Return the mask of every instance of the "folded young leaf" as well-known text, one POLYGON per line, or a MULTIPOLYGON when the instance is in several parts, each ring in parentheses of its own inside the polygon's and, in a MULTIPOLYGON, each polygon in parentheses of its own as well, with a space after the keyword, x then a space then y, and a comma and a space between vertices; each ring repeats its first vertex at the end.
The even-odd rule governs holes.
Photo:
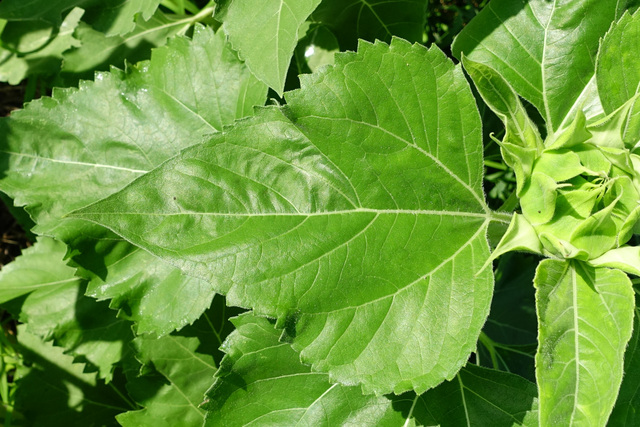
POLYGON ((257 78, 282 95, 288 68, 298 40, 305 34, 300 31, 305 21, 320 3, 320 0, 289 0, 267 1, 258 3, 248 0, 223 0, 219 2, 215 18, 224 23, 223 28, 233 46, 257 78))
POLYGON ((567 120, 571 120, 576 106, 582 109, 598 96, 590 82, 594 77, 595 66, 594 61, 598 48, 598 43, 616 17, 622 2, 595 0, 555 1, 539 0, 492 0, 464 29, 455 39, 452 50, 459 59, 462 53, 471 60, 488 65, 502 75, 521 96, 533 104, 545 119, 548 135, 553 135, 567 120))
POLYGON ((216 381, 207 394, 207 403, 203 406, 207 411, 206 426, 246 425, 254 423, 258 425, 304 425, 313 426, 356 425, 383 425, 387 426, 426 425, 509 426, 518 425, 537 426, 537 406, 535 385, 515 375, 485 369, 470 365, 462 369, 454 380, 445 383, 419 396, 411 392, 398 396, 362 395, 359 387, 329 383, 328 375, 312 372, 309 367, 300 363, 298 355, 287 343, 278 342, 281 331, 266 319, 245 314, 232 320, 238 329, 224 343, 223 350, 227 353, 216 376, 216 381))
MULTIPOLYGON (((185 32, 197 19, 202 18, 202 13, 195 16, 179 16, 166 14, 159 10, 148 21, 137 15, 135 22, 136 26, 132 32, 118 36, 108 36, 85 23, 80 23, 75 35, 81 45, 64 53, 64 60, 61 72, 66 82, 76 82, 80 79, 92 79, 95 71, 108 71, 110 64, 124 64, 126 59, 130 64, 149 59, 151 48, 166 44, 168 38, 185 32)), ((210 15, 211 10, 207 10, 210 15)))
POLYGON ((346 384, 362 383, 367 391, 384 392, 423 391, 453 377, 469 357, 488 312, 493 279, 491 270, 475 276, 489 255, 485 233, 492 216, 483 200, 480 121, 474 100, 462 72, 436 48, 429 50, 395 38, 391 45, 362 43, 358 53, 338 54, 335 67, 302 80, 303 89, 289 94, 287 108, 266 108, 201 145, 192 147, 112 196, 71 215, 103 224, 128 240, 193 275, 206 280, 232 304, 255 309, 259 313, 280 318, 304 362, 346 384))
POLYGON ((132 307, 129 318, 143 321, 141 332, 167 333, 194 321, 210 303, 214 293, 205 283, 185 278, 176 270, 162 264, 156 257, 140 253, 121 262, 129 264, 127 271, 118 272, 119 254, 124 257, 136 251, 114 236, 97 226, 87 227, 86 223, 62 218, 65 214, 117 191, 137 177, 189 146, 203 140, 205 134, 217 131, 237 118, 251 114, 254 104, 264 104, 267 88, 255 79, 225 41, 225 35, 197 25, 192 41, 184 37, 173 39, 168 45, 154 51, 151 59, 127 70, 96 74, 96 82, 82 82, 79 89, 54 91, 53 97, 36 101, 1 122, 0 152, 7 163, 0 181, 0 189, 13 197, 17 205, 24 205, 37 224, 36 232, 54 236, 70 245, 72 255, 82 252, 87 256, 74 258, 76 263, 91 271, 89 289, 101 289, 94 296, 117 298, 116 308, 132 307), (167 309, 165 299, 181 291, 183 295, 173 311, 167 309), (94 261, 106 258, 108 263, 97 267, 94 261), (162 296, 145 299, 146 294, 162 296), (121 283, 122 278, 132 279, 121 283))
POLYGON ((605 425, 614 405, 622 379, 624 352, 632 332, 634 309, 634 301, 632 283, 622 271, 590 266, 578 261, 544 260, 538 267, 534 284, 537 290, 536 301, 539 324, 539 345, 536 357, 536 375, 539 392, 541 425, 554 425, 557 419, 568 425, 605 425))

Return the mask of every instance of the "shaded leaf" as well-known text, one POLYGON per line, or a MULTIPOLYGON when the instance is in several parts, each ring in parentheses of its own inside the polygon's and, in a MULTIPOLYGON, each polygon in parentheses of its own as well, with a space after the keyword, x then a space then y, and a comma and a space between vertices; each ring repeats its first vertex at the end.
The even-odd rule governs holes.
POLYGON ((135 426, 148 425, 172 427, 176 425, 176 420, 180 420, 180 426, 203 426, 205 411, 198 406, 203 402, 205 393, 210 386, 217 368, 213 355, 220 344, 220 331, 215 329, 211 318, 223 314, 210 309, 194 324, 185 328, 180 332, 159 338, 152 336, 137 337, 133 342, 138 358, 143 365, 153 371, 129 380, 127 388, 132 398, 145 408, 118 415, 117 420, 123 426, 135 426))
POLYGON ((96 29, 109 35, 125 34, 133 30, 134 24, 134 18, 138 13, 146 20, 150 18, 162 0, 129 0, 125 1, 119 0, 3 0, 0 5, 0 19, 15 21, 45 20, 54 24, 59 24, 66 11, 78 7, 85 9, 84 20, 91 23, 96 29))
POLYGON ((538 267, 535 278, 537 309, 539 320, 539 346, 536 358, 536 374, 539 391, 541 424, 550 425, 560 422, 570 425, 604 425, 612 410, 622 380, 624 352, 632 332, 634 303, 632 286, 628 277, 619 270, 591 267, 582 262, 572 261, 544 260, 538 267))
POLYGON ((347 0, 324 0, 311 15, 310 21, 318 23, 331 29, 338 38, 341 50, 356 50, 358 39, 362 39, 372 42, 379 40, 390 42, 393 36, 401 37, 411 42, 422 42, 426 18, 427 0, 347 0))
POLYGON ((116 318, 116 312, 109 309, 105 303, 99 303, 92 298, 84 296, 86 283, 74 275, 74 269, 67 266, 63 259, 66 249, 64 244, 49 238, 40 238, 38 242, 0 272, 0 292, 3 308, 12 313, 17 320, 27 324, 27 330, 46 340, 54 340, 55 344, 64 348, 66 353, 73 355, 77 361, 85 362, 89 371, 98 370, 100 377, 110 382, 115 363, 119 362, 126 351, 128 343, 133 337, 130 324, 116 318))
POLYGON ((280 318, 303 361, 347 384, 362 383, 367 391, 386 392, 423 391, 455 375, 473 349, 488 312, 492 286, 492 272, 475 275, 488 257, 486 229, 493 216, 484 203, 482 191, 481 132, 477 109, 462 72, 436 48, 429 50, 395 38, 391 45, 362 43, 358 54, 337 55, 335 67, 302 80, 303 89, 288 94, 286 109, 268 108, 198 146, 192 147, 139 179, 124 190, 72 215, 103 224, 133 243, 183 269, 185 273, 208 280, 219 293, 227 294, 229 303, 280 318))
POLYGON ((31 334, 22 325, 17 327, 21 354, 31 363, 32 367, 20 367, 16 373, 17 387, 15 408, 22 413, 31 425, 64 426, 74 425, 91 426, 107 426, 116 425, 115 415, 128 409, 128 402, 124 401, 114 389, 97 380, 95 374, 83 373, 83 364, 72 364, 72 357, 62 354, 62 349, 43 342, 37 337, 31 334))
POLYGON ((52 75, 58 72, 62 61, 63 53, 72 48, 80 45, 80 41, 73 36, 83 12, 77 8, 72 10, 58 28, 45 21, 9 22, 5 26, 0 37, 1 42, 0 53, 0 81, 7 82, 12 85, 17 85, 27 77, 35 75, 52 75))

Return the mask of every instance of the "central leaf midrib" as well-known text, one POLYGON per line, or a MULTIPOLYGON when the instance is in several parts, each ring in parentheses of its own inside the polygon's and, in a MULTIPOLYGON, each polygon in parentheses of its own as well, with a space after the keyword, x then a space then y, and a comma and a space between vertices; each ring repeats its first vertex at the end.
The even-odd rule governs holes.
MULTIPOLYGON (((428 210, 376 209, 368 208, 356 208, 358 209, 346 210, 307 212, 203 212, 179 212, 173 213, 151 212, 116 212, 111 214, 123 215, 156 216, 164 217, 179 216, 209 216, 232 217, 276 217, 280 216, 297 217, 327 216, 332 215, 342 215, 364 213, 380 215, 398 215, 402 214, 411 215, 452 216, 468 217, 484 219, 491 219, 491 215, 487 213, 460 211, 428 210)), ((105 212, 82 212, 80 216, 101 216, 108 215, 111 213, 105 212)), ((68 216, 75 216, 73 213, 68 216)))

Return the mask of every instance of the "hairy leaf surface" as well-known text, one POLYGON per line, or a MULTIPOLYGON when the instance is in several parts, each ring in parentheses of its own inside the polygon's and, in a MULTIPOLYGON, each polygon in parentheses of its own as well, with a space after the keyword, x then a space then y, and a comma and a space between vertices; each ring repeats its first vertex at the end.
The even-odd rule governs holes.
POLYGON ((210 303, 214 293, 206 283, 182 277, 179 272, 143 251, 137 251, 100 227, 62 218, 65 214, 117 191, 135 178, 158 165, 184 148, 203 140, 204 135, 218 130, 235 119, 251 113, 253 105, 264 103, 267 88, 255 79, 225 42, 223 33, 215 34, 209 29, 197 26, 193 41, 183 38, 173 39, 169 45, 154 51, 151 60, 123 72, 118 70, 97 74, 95 83, 83 82, 78 90, 56 90, 52 97, 36 101, 1 122, 0 150, 4 160, 0 188, 14 198, 16 204, 24 205, 37 223, 36 232, 53 235, 69 244, 73 254, 82 253, 75 261, 90 271, 86 276, 92 280, 89 286, 90 293, 101 298, 117 298, 113 306, 128 311, 129 318, 143 321, 141 332, 153 331, 165 333, 194 321, 210 303), (182 289, 184 294, 174 307, 166 307, 167 302, 174 304, 173 295, 182 289), (128 264, 128 269, 118 270, 120 264, 128 264), (158 295, 143 300, 145 294, 158 295))
POLYGON ((623 373, 623 356, 633 328, 634 297, 631 282, 624 272, 602 268, 594 268, 580 262, 545 260, 539 265, 534 282, 537 290, 536 300, 539 323, 539 346, 536 358, 536 374, 539 391, 541 424, 553 425, 559 422, 569 425, 604 425, 609 417, 617 396, 623 373))
POLYGON ((303 89, 289 94, 286 109, 268 108, 202 144, 191 148, 132 183, 121 192, 73 214, 107 226, 126 239, 194 275, 208 281, 234 305, 253 308, 259 313, 279 317, 305 362, 347 384, 363 384, 366 390, 380 392, 423 391, 453 376, 466 361, 487 315, 493 281, 490 270, 475 276, 488 256, 486 229, 492 215, 484 203, 481 185, 481 137, 478 113, 463 74, 436 47, 430 50, 395 39, 391 45, 362 43, 359 52, 337 56, 336 67, 302 80, 303 89))

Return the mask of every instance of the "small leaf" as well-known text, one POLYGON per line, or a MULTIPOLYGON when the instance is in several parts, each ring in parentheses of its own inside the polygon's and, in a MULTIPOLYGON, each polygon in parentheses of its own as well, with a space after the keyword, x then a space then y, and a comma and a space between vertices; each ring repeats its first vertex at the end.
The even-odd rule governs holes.
POLYGON ((539 346, 536 358, 536 375, 539 389, 541 425, 553 425, 560 422, 570 425, 605 425, 616 399, 622 378, 624 352, 632 331, 634 301, 631 280, 621 271, 589 266, 584 263, 553 260, 546 260, 539 264, 534 283, 537 290, 536 300, 539 323, 539 346))
POLYGON ((300 30, 307 18, 320 3, 320 0, 282 0, 262 2, 258 5, 250 0, 222 0, 216 12, 216 18, 224 23, 223 28, 233 46, 257 78, 282 95, 288 68, 295 48, 298 41, 304 34, 300 30))

